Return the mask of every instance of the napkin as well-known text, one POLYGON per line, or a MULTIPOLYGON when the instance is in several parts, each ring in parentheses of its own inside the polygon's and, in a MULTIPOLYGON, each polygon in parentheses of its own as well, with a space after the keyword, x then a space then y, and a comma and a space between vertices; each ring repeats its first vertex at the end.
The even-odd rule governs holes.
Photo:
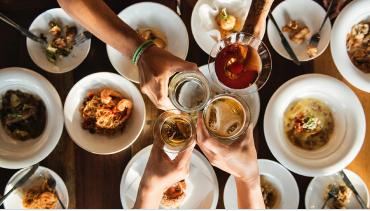
MULTIPOLYGON (((186 195, 185 199, 179 209, 193 209, 197 208, 200 204, 210 192, 214 189, 214 185, 212 181, 206 176, 197 168, 192 164, 190 164, 189 169, 189 177, 185 181, 187 186, 186 195)), ((126 192, 125 195, 131 199, 131 200, 136 201, 137 194, 139 186, 142 176, 138 176, 130 186, 126 192)), ((161 205, 160 204, 160 208, 166 208, 161 205)))
POLYGON ((219 27, 215 20, 216 17, 224 7, 228 13, 236 17, 241 20, 244 25, 244 23, 246 18, 251 4, 251 0, 216 0, 209 4, 204 4, 200 6, 199 11, 200 23, 200 27, 204 32, 208 34, 212 37, 218 42, 221 38, 221 33, 217 30, 219 27))

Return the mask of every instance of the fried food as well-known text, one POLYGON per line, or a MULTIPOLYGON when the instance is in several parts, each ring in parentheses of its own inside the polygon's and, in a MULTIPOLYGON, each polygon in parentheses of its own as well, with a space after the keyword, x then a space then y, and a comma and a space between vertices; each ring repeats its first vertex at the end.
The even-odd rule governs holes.
POLYGON ((278 196, 278 194, 276 190, 269 182, 265 177, 266 176, 261 175, 261 190, 264 202, 266 209, 271 209, 276 203, 278 196))
POLYGON ((243 26, 243 24, 239 19, 232 15, 226 12, 226 8, 223 8, 219 14, 217 15, 215 19, 217 24, 219 25, 219 28, 218 29, 221 35, 221 38, 235 32, 237 32, 241 30, 243 26))
POLYGON ((296 42, 294 43, 298 44, 302 43, 304 39, 308 36, 309 36, 310 32, 311 32, 309 28, 306 26, 302 28, 297 29, 299 30, 293 34, 289 36, 291 41, 296 42))
POLYGON ((56 196, 48 185, 46 180, 45 179, 41 185, 41 186, 28 189, 24 195, 23 201, 22 203, 23 207, 24 207, 28 209, 53 209, 57 206, 58 200, 56 196))
MULTIPOLYGON (((352 191, 345 185, 340 185, 340 188, 337 197, 333 199, 333 201, 328 202, 327 207, 330 209, 347 209, 347 208, 344 203, 349 202, 349 199, 352 193, 352 191)), ((328 194, 332 186, 332 184, 329 184, 326 190, 326 194, 324 196, 324 200, 327 200, 328 196, 328 194)))
POLYGON ((181 205, 185 198, 186 194, 186 185, 185 180, 183 180, 178 182, 168 187, 164 190, 163 196, 160 203, 161 204, 166 207, 173 208, 179 207, 181 205))
POLYGON ((148 40, 153 40, 157 47, 167 50, 168 48, 168 42, 167 38, 163 32, 155 28, 145 28, 135 31, 139 34, 145 39, 148 40))
POLYGON ((293 20, 292 19, 289 23, 282 27, 282 31, 283 33, 287 32, 291 32, 296 29, 298 28, 298 24, 297 21, 293 20))
POLYGON ((306 51, 308 54, 310 58, 316 57, 317 53, 317 48, 313 46, 309 46, 306 51))
POLYGON ((365 73, 369 74, 370 72, 370 42, 369 23, 359 22, 359 23, 353 26, 350 33, 347 36, 346 43, 348 54, 353 64, 359 69, 365 73))

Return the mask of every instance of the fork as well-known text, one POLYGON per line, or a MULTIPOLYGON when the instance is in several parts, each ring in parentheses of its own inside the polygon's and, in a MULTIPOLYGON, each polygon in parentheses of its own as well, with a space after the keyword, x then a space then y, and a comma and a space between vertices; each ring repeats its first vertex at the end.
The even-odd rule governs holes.
POLYGON ((89 31, 85 31, 81 33, 79 37, 78 35, 77 39, 76 37, 74 41, 76 45, 80 44, 88 40, 89 39, 91 39, 92 35, 89 31))
POLYGON ((327 199, 322 207, 322 209, 324 209, 327 203, 330 199, 338 197, 338 193, 340 188, 340 185, 338 185, 335 183, 333 183, 330 190, 328 194, 328 198, 327 199))
POLYGON ((319 31, 319 32, 313 35, 310 41, 309 46, 317 47, 321 37, 320 36, 321 31, 330 13, 330 12, 332 9, 336 0, 332 0, 330 4, 326 15, 319 31))
POLYGON ((49 186, 52 190, 52 191, 56 196, 60 204, 63 209, 67 209, 66 208, 60 199, 58 195, 58 194, 55 189, 56 185, 56 182, 52 175, 48 172, 44 172, 40 173, 40 175, 42 178, 47 180, 48 187, 49 186))

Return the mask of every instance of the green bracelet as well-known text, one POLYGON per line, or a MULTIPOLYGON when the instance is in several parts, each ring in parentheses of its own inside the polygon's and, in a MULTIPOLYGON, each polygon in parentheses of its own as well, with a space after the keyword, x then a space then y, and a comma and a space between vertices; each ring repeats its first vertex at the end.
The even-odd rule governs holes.
POLYGON ((155 45, 155 43, 151 40, 149 40, 145 42, 140 45, 135 52, 133 58, 133 62, 137 67, 137 63, 142 53, 148 48, 153 45, 155 45))

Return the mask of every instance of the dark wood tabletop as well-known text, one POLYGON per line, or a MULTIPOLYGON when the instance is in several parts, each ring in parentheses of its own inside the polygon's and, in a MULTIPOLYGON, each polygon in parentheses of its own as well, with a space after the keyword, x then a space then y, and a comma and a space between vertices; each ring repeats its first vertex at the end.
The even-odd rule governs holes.
MULTIPOLYGON (((161 113, 144 94, 143 95, 146 107, 146 124, 139 138, 128 149, 112 155, 97 155, 86 151, 75 144, 64 128, 62 135, 58 144, 48 157, 42 161, 41 165, 49 168, 56 172, 64 181, 68 189, 69 195, 69 208, 122 208, 120 197, 120 183, 123 172, 130 159, 143 148, 153 143, 152 127, 157 116, 161 113)), ((58 92, 63 104, 67 95, 74 84, 87 75, 98 72, 110 72, 117 73, 107 57, 106 44, 94 37, 92 39, 90 52, 85 60, 75 69, 67 73, 59 74, 48 73, 40 68, 31 60, 26 47, 26 38, 16 30, 0 20, 0 68, 15 67, 22 67, 30 69, 42 75, 52 83, 58 92)), ((260 116, 254 131, 254 136, 258 153, 258 158, 276 160, 268 148, 264 135, 263 124, 265 109, 273 93, 284 83, 290 79, 303 74, 318 73, 329 75, 343 81, 357 94, 364 108, 366 117, 370 116, 370 94, 357 89, 344 80, 333 62, 329 46, 324 53, 314 60, 304 62, 299 66, 281 56, 274 50, 269 42, 266 34, 263 40, 270 51, 273 65, 271 74, 268 82, 259 92, 261 104, 260 116)), ((43 0, 0 0, 0 12, 27 29, 34 19, 43 12, 49 9, 59 7, 57 1, 43 0)), ((189 50, 186 60, 195 63, 200 66, 208 63, 208 54, 202 51, 194 39, 190 26, 191 14, 197 0, 182 0, 182 19, 186 26, 189 36, 189 50)), ((357 157, 347 168, 359 175, 370 188, 370 136, 366 135, 363 147, 357 157)), ((300 200, 299 208, 305 208, 304 201, 306 189, 312 178, 292 173, 299 186, 300 200)), ((219 199, 217 208, 224 208, 223 197, 224 186, 230 174, 214 167, 219 183, 219 199)), ((105 0, 109 7, 117 14, 127 7, 141 1, 127 0, 105 0)), ((2 193, 9 179, 17 170, 6 169, 0 168, 0 193, 2 193)), ((176 12, 176 0, 152 0, 167 6, 176 12)), ((272 9, 279 4, 283 0, 275 0, 272 9)), ((322 0, 315 1, 322 5, 322 0)))

